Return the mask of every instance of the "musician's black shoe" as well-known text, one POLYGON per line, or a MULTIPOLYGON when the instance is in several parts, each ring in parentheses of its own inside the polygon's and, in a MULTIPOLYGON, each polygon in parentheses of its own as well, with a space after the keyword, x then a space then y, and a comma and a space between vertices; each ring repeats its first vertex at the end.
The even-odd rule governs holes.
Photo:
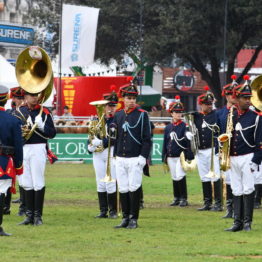
POLYGON ((37 218, 35 215, 34 220, 34 225, 37 226, 43 225, 43 221, 41 216, 37 216, 37 218))
POLYGON ((178 206, 180 203, 180 199, 176 198, 174 200, 170 205, 171 206, 178 206))
POLYGON ((136 229, 138 227, 137 220, 138 219, 130 219, 128 226, 125 228, 130 229, 136 229))
POLYGON ((206 205, 206 204, 201 208, 196 209, 199 211, 207 211, 211 210, 211 205, 206 205))
POLYGON ((106 212, 102 212, 98 215, 94 217, 96 218, 108 218, 108 216, 106 212))
POLYGON ((4 207, 3 210, 3 215, 10 215, 11 211, 9 207, 4 207))
POLYGON ((251 223, 244 223, 244 225, 243 230, 246 231, 251 231, 251 223))
POLYGON ((209 210, 212 211, 219 212, 223 210, 221 204, 214 204, 212 208, 209 210))
POLYGON ((117 212, 111 211, 110 210, 108 218, 113 219, 119 218, 118 217, 117 212))
POLYGON ((183 207, 188 206, 188 201, 185 199, 181 199, 181 200, 179 204, 180 207, 183 207))
POLYGON ((122 219, 121 223, 118 225, 113 228, 119 229, 117 228, 126 228, 129 224, 129 219, 127 218, 123 218, 125 219, 122 219))
POLYGON ((232 224, 234 225, 230 228, 224 230, 226 231, 233 232, 237 232, 243 230, 243 225, 241 224, 232 224))
POLYGON ((20 216, 24 216, 26 213, 24 209, 19 209, 18 214, 16 215, 20 216))
POLYGON ((1 226, 0 228, 0 236, 11 236, 11 234, 5 232, 1 226))

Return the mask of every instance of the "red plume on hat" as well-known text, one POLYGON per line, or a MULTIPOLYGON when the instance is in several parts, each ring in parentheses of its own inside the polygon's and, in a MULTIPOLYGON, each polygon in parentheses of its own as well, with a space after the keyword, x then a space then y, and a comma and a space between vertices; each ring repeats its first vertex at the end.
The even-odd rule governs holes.
POLYGON ((110 89, 112 92, 116 92, 116 85, 112 85, 111 84, 110 89))
POLYGON ((175 97, 175 102, 180 102, 180 97, 181 96, 177 95, 175 97))

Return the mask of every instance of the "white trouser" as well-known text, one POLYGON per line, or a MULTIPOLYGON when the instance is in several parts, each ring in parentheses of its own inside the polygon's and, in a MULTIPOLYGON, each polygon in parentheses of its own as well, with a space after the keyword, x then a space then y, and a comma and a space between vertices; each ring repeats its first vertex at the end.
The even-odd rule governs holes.
POLYGON ((22 181, 22 175, 17 175, 16 178, 17 182, 18 180, 18 185, 21 186, 23 185, 21 185, 22 181))
POLYGON ((116 157, 116 175, 120 194, 121 193, 133 192, 137 190, 142 184, 143 166, 139 165, 138 162, 138 157, 125 158, 121 157, 116 157))
POLYGON ((6 195, 8 188, 10 188, 12 184, 12 179, 1 179, 0 182, 0 194, 4 194, 6 195))
POLYGON ((212 178, 212 179, 205 176, 209 173, 209 172, 211 168, 211 155, 212 149, 210 148, 208 149, 202 149, 198 150, 197 155, 196 153, 196 158, 198 170, 199 175, 202 182, 210 182, 208 181, 216 182, 219 178, 220 180, 220 172, 219 159, 217 155, 215 155, 215 149, 213 150, 214 152, 214 171, 216 175, 216 178, 212 178))
POLYGON ((186 175, 183 169, 182 168, 180 160, 180 157, 168 157, 167 159, 167 163, 169 167, 171 176, 171 179, 175 181, 179 181, 186 175))
POLYGON ((238 196, 251 194, 255 189, 254 186, 254 182, 255 174, 251 172, 250 167, 251 160, 253 156, 253 153, 252 153, 240 156, 232 156, 230 157, 231 161, 231 173, 230 177, 231 181, 231 186, 233 194, 233 195, 238 196))
POLYGON ((26 190, 33 190, 37 191, 42 189, 45 185, 45 179, 44 175, 47 155, 46 149, 46 145, 44 144, 25 144, 23 148, 23 152, 24 158, 23 163, 24 167, 24 171, 22 177, 21 175, 20 184, 26 190))
MULTIPOLYGON (((116 181, 112 182, 102 182, 101 180, 105 178, 106 174, 107 161, 108 157, 108 149, 107 147, 104 151, 100 152, 94 152, 93 155, 93 164, 95 171, 96 178, 97 190, 99 192, 106 192, 110 194, 116 192, 116 181)), ((113 157, 113 147, 111 147, 110 152, 110 170, 112 179, 116 180, 115 169, 115 160, 113 157)))
POLYGON ((254 174, 255 172, 255 184, 262 184, 262 164, 260 164, 259 169, 259 171, 255 171, 254 174))
POLYGON ((231 183, 230 179, 231 169, 230 169, 226 171, 223 171, 225 182, 227 185, 230 185, 231 183))

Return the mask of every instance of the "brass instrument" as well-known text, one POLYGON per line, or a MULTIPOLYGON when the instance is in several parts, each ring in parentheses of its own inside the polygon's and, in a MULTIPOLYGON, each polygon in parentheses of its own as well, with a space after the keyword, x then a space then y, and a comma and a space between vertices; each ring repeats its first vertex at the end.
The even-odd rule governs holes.
POLYGON ((212 126, 211 127, 212 135, 211 140, 212 138, 211 147, 211 165, 210 170, 206 176, 208 178, 214 179, 216 178, 220 178, 220 175, 215 173, 214 166, 214 134, 216 125, 212 126))
POLYGON ((254 107, 255 107, 259 110, 262 111, 262 75, 258 75, 251 83, 252 93, 251 101, 254 107))
POLYGON ((234 106, 231 106, 231 107, 228 114, 227 119, 226 133, 222 134, 218 137, 218 140, 220 148, 220 153, 219 151, 220 157, 220 168, 222 171, 226 171, 230 169, 230 150, 231 140, 233 128, 233 116, 234 106))
MULTIPOLYGON (((22 89, 29 93, 38 94, 38 98, 41 104, 41 108, 39 114, 41 117, 43 110, 43 103, 48 99, 52 92, 53 86, 53 75, 51 62, 49 57, 45 51, 41 48, 36 46, 32 46, 23 50, 19 55, 16 62, 16 68, 15 68, 17 80, 22 89)), ((37 124, 33 124, 31 118, 29 120, 28 116, 24 116, 19 110, 18 111, 21 116, 17 115, 23 122, 22 129, 22 134, 24 139, 27 140, 32 136, 34 132, 37 127, 37 124)))
MULTIPOLYGON (((88 126, 88 130, 87 132, 89 135, 89 141, 92 146, 92 141, 96 135, 98 137, 101 139, 105 138, 107 134, 106 130, 105 121, 105 117, 104 119, 105 113, 104 114, 105 105, 110 101, 106 100, 98 100, 100 101, 95 101, 88 103, 91 105, 95 106, 96 108, 97 114, 97 118, 92 118, 88 126)), ((102 152, 104 149, 102 145, 96 148, 95 152, 102 152)))
POLYGON ((198 152, 199 145, 200 145, 198 129, 196 127, 194 123, 194 115, 191 113, 185 113, 184 115, 186 123, 188 124, 189 130, 194 136, 190 142, 190 146, 192 151, 194 155, 198 152))
POLYGON ((191 160, 192 161, 188 161, 185 159, 185 155, 183 150, 182 153, 180 155, 180 162, 183 170, 186 172, 195 170, 197 168, 197 164, 195 159, 191 160))

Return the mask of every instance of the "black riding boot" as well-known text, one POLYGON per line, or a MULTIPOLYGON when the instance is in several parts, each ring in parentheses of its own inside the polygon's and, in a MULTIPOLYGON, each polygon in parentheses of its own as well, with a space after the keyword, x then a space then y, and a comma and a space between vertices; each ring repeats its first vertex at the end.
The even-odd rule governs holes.
POLYGON ((19 185, 20 197, 20 204, 18 214, 18 216, 24 216, 26 212, 25 195, 25 190, 20 186, 19 185))
POLYGON ((174 198, 173 202, 169 205, 172 206, 178 206, 180 202, 180 194, 179 185, 179 181, 172 180, 173 182, 173 194, 174 198))
POLYGON ((251 226, 253 218, 253 210, 254 196, 254 192, 252 192, 252 193, 248 195, 244 195, 244 225, 243 230, 248 231, 252 230, 251 229, 251 226))
POLYGON ((255 209, 259 209, 261 204, 262 188, 262 184, 256 184, 255 187, 255 194, 254 203, 254 207, 255 209))
POLYGON ((227 183, 226 188, 226 204, 227 212, 223 218, 233 218, 233 196, 232 192, 231 185, 228 185, 227 183))
POLYGON ((234 222, 232 227, 225 230, 226 231, 234 232, 241 231, 243 228, 243 221, 244 209, 243 196, 233 196, 234 206, 234 222))
POLYGON ((211 182, 202 182, 203 195, 204 201, 204 205, 203 207, 198 209, 198 211, 207 211, 211 209, 212 203, 212 187, 211 182))
POLYGON ((7 191, 7 193, 5 197, 4 205, 3 214, 6 215, 10 215, 11 211, 10 209, 11 205, 11 199, 12 195, 11 191, 11 187, 9 187, 7 191))
POLYGON ((182 207, 188 206, 187 195, 187 189, 186 176, 185 176, 181 179, 183 180, 178 181, 179 185, 180 199, 180 201, 179 206, 182 207))
POLYGON ((139 187, 136 191, 132 192, 130 192, 130 202, 131 206, 130 211, 130 219, 129 223, 127 227, 129 229, 134 229, 138 227, 137 221, 139 217, 139 208, 141 196, 141 187, 139 187))
POLYGON ((5 201, 5 194, 1 193, 0 194, 0 236, 10 236, 11 234, 6 233, 2 227, 1 224, 2 226, 3 218, 3 212, 5 201))
POLYGON ((219 179, 218 181, 214 182, 214 194, 215 202, 212 208, 211 207, 211 211, 222 211, 222 203, 221 199, 222 201, 221 190, 221 180, 219 179))
POLYGON ((100 212, 101 213, 94 218, 106 218, 109 216, 107 215, 108 209, 107 192, 98 192, 99 204, 100 212))
POLYGON ((114 193, 108 194, 107 195, 108 200, 109 214, 109 218, 113 219, 117 218, 117 194, 115 191, 114 193))
POLYGON ((19 224, 19 225, 23 225, 34 224, 34 205, 35 199, 34 201, 35 195, 35 191, 33 190, 25 190, 25 194, 26 208, 26 216, 25 220, 20 223, 19 224))
POLYGON ((120 224, 114 227, 115 228, 125 228, 127 227, 129 223, 130 205, 130 197, 129 192, 125 193, 120 193, 120 199, 122 211, 123 218, 120 224))
POLYGON ((43 212, 44 198, 45 192, 45 188, 44 186, 41 190, 35 191, 34 192, 34 225, 37 226, 41 225, 43 224, 42 217, 43 212))

